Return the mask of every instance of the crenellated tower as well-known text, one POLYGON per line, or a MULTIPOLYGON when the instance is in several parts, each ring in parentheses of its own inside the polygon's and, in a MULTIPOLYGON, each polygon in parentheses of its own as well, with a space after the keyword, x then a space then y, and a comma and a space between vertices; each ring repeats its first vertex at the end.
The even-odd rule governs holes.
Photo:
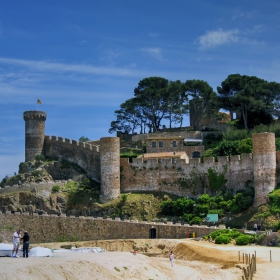
POLYGON ((275 137, 275 133, 257 133, 252 136, 253 142, 253 159, 254 179, 255 193, 254 206, 258 207, 263 204, 267 203, 267 195, 275 188, 276 184, 276 156, 275 137))
POLYGON ((37 155, 43 154, 44 141, 45 133, 45 129, 46 113, 42 111, 25 111, 23 115, 23 116, 25 123, 25 161, 29 161, 35 158, 36 154, 37 155))
POLYGON ((101 188, 100 201, 103 203, 107 202, 116 198, 120 195, 120 139, 117 137, 105 137, 100 139, 100 162, 101 184, 101 188))

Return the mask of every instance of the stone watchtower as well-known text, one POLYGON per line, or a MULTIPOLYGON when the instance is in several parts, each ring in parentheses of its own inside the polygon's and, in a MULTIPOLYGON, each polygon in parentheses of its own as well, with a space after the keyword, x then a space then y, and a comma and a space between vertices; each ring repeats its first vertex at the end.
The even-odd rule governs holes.
POLYGON ((25 111, 23 115, 25 122, 25 161, 29 161, 34 159, 36 155, 44 154, 43 153, 44 141, 45 133, 45 129, 46 113, 42 111, 25 111))
POLYGON ((254 205, 257 207, 263 204, 267 203, 267 195, 275 188, 276 184, 276 156, 275 137, 275 133, 257 133, 252 136, 253 142, 253 153, 254 175, 255 194, 254 205))
POLYGON ((100 202, 104 203, 114 199, 118 197, 120 193, 120 139, 117 137, 105 137, 100 139, 100 163, 101 183, 101 187, 100 202))

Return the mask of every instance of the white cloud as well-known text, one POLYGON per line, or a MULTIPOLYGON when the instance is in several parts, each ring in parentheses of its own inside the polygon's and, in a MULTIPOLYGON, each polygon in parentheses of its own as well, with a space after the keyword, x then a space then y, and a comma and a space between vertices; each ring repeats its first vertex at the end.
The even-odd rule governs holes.
POLYGON ((203 49, 207 49, 217 47, 217 46, 233 42, 238 42, 238 31, 237 29, 233 30, 224 31, 221 29, 214 31, 209 31, 204 35, 200 36, 197 41, 200 44, 200 48, 203 49))
POLYGON ((141 51, 149 55, 158 60, 161 60, 162 62, 163 58, 163 57, 161 53, 161 49, 159 48, 143 48, 145 49, 141 49, 141 51))
POLYGON ((12 59, 0 57, 0 63, 11 65, 15 65, 25 67, 32 69, 36 69, 38 71, 66 72, 71 72, 91 74, 99 75, 118 76, 132 77, 139 76, 140 73, 138 73, 134 70, 132 72, 130 68, 105 67, 99 67, 90 65, 82 64, 69 64, 54 62, 42 61, 22 60, 16 59, 12 59))

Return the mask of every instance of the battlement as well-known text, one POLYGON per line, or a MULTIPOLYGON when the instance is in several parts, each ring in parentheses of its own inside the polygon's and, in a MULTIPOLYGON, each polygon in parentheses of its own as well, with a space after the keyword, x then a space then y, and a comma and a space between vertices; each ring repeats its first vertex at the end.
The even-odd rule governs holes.
POLYGON ((46 116, 47 116, 45 112, 41 111, 25 111, 23 116, 25 121, 30 120, 34 120, 36 119, 45 121, 46 120, 46 116))
POLYGON ((72 145, 75 147, 79 147, 94 151, 98 153, 99 153, 99 146, 91 144, 89 144, 85 142, 81 142, 74 140, 57 136, 45 136, 45 141, 51 144, 52 143, 56 144, 54 143, 58 142, 59 143, 64 143, 68 145, 72 145))
MULTIPOLYGON (((151 238, 151 228, 158 238, 188 238, 192 232, 191 236, 202 237, 217 229, 217 227, 213 226, 209 227, 205 225, 200 225, 202 226, 177 223, 170 221, 166 223, 144 222, 139 222, 136 220, 122 220, 118 218, 113 219, 109 218, 105 219, 103 217, 81 216, 77 217, 73 216, 67 216, 64 214, 58 216, 54 214, 50 215, 45 214, 39 215, 36 213, 22 213, 18 212, 12 213, 7 210, 5 214, 0 211, 0 222, 3 226, 8 225, 16 228, 19 225, 24 225, 24 230, 28 231, 31 236, 34 243, 47 242, 57 242, 61 236, 65 236, 69 240, 76 236, 80 241, 87 240, 97 240, 133 238, 133 239, 140 238, 146 239, 151 238)), ((221 226, 218 228, 225 228, 225 226, 221 226)))
POLYGON ((212 166, 214 167, 219 165, 223 166, 224 165, 236 165, 236 164, 240 165, 244 164, 248 165, 248 163, 252 164, 253 160, 253 155, 251 154, 235 155, 230 158, 227 156, 219 156, 217 163, 214 157, 205 157, 202 163, 200 158, 182 158, 181 153, 177 153, 177 158, 176 154, 170 153, 166 153, 166 156, 156 157, 156 153, 153 153, 151 157, 145 156, 132 159, 132 166, 136 166, 140 168, 153 166, 158 165, 164 165, 168 167, 176 165, 180 166, 181 165, 185 165, 190 167, 190 168, 194 167, 198 167, 198 165, 202 167, 207 166, 212 166))

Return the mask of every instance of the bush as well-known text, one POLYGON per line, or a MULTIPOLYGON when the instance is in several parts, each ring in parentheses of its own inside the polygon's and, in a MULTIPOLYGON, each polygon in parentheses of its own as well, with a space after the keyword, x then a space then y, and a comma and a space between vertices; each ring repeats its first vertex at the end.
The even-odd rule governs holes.
POLYGON ((223 234, 222 234, 218 236, 217 236, 215 240, 215 243, 218 244, 229 244, 231 240, 231 237, 227 235, 223 234))
POLYGON ((239 236, 235 239, 236 245, 244 246, 245 245, 249 245, 247 244, 252 243, 252 237, 253 237, 254 240, 254 237, 252 236, 248 235, 244 235, 244 234, 239 236))
POLYGON ((36 155, 35 158, 36 161, 45 161, 46 160, 45 156, 40 154, 41 155, 36 155))
POLYGON ((52 192, 59 192, 60 191, 60 187, 57 185, 56 185, 52 187, 52 192))
POLYGON ((202 219, 201 218, 196 216, 196 217, 193 218, 190 222, 191 225, 194 224, 200 225, 202 223, 202 219))

